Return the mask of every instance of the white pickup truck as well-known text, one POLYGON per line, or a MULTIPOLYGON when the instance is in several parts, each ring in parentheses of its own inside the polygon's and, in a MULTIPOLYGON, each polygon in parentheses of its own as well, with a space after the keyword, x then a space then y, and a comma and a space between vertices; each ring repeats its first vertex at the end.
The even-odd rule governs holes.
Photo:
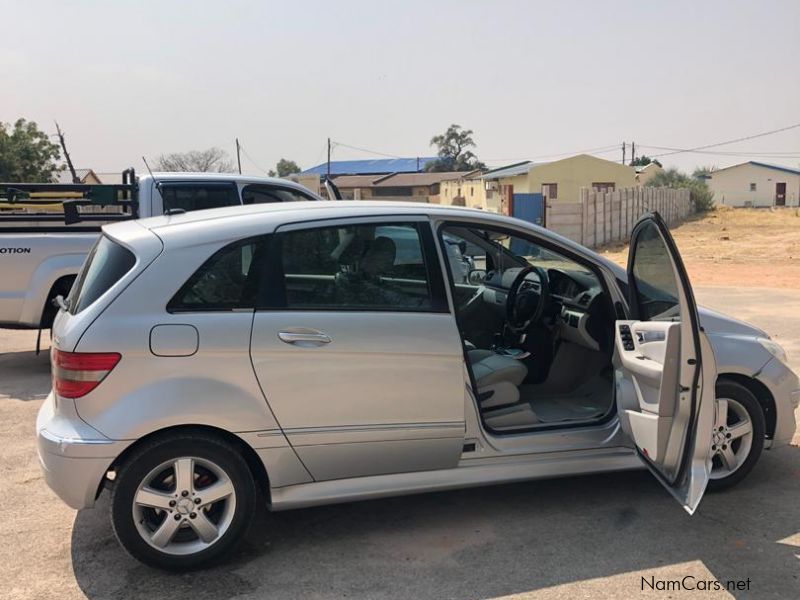
POLYGON ((123 172, 122 185, 44 184, 0 183, 0 328, 39 329, 49 328, 57 311, 53 301, 59 295, 66 297, 85 257, 99 236, 101 223, 125 219, 137 218, 242 204, 319 200, 323 199, 301 185, 284 179, 201 173, 158 173, 137 177, 131 168, 123 172))

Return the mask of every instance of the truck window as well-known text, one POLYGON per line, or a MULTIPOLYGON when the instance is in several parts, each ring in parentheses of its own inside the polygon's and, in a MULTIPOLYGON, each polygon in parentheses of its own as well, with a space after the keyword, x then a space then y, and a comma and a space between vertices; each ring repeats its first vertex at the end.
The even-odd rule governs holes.
POLYGON ((135 256, 128 250, 105 236, 102 236, 91 250, 77 279, 70 293, 69 309, 72 314, 76 314, 93 303, 113 285, 123 277, 135 265, 135 256))
POLYGON ((304 201, 315 200, 310 196, 306 195, 297 190, 275 186, 271 186, 258 184, 251 184, 245 186, 242 191, 242 196, 243 204, 247 205, 252 204, 289 202, 296 201, 304 201))
POLYGON ((235 206, 240 204, 237 189, 235 183, 167 183, 160 183, 159 189, 164 203, 164 211, 179 209, 187 212, 229 206, 235 206))

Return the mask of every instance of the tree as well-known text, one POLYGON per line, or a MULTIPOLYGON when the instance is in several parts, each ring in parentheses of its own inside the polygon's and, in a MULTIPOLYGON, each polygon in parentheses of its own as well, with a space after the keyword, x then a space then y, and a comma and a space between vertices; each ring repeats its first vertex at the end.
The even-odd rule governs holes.
POLYGON ((695 168, 691 176, 696 179, 706 179, 718 168, 714 165, 709 165, 707 166, 702 166, 695 168))
POLYGON ((652 187, 687 188, 690 190, 690 197, 694 204, 695 208, 698 212, 704 212, 712 209, 714 205, 713 200, 713 193, 709 188, 705 179, 695 179, 673 168, 658 173, 644 185, 652 187))
POLYGON ((213 147, 206 150, 173 153, 159 156, 156 160, 155 167, 157 171, 174 172, 213 172, 218 173, 234 171, 233 164, 225 151, 219 148, 213 147))
POLYGON ((276 170, 269 170, 268 174, 271 178, 276 176, 282 178, 294 174, 299 173, 301 170, 297 163, 293 161, 281 158, 276 165, 276 170))
POLYGON ((429 162, 426 166, 426 171, 433 172, 462 171, 470 171, 486 167, 469 148, 474 148, 476 145, 472 138, 473 131, 462 129, 458 124, 453 124, 441 135, 434 136, 429 145, 438 147, 438 158, 434 161, 429 162))
POLYGON ((630 166, 646 166, 652 163, 658 165, 656 166, 662 167, 663 165, 656 159, 652 159, 645 155, 639 156, 641 157, 636 157, 631 161, 630 166))
POLYGON ((35 122, 19 119, 12 125, 0 122, 0 181, 9 182, 51 182, 55 173, 63 169, 63 165, 59 165, 60 153, 58 144, 52 142, 47 134, 40 130, 35 122))

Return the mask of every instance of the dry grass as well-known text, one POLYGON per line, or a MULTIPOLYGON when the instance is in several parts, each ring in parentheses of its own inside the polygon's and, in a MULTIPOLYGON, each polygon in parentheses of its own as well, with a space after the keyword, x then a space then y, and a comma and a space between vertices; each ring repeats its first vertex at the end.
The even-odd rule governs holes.
MULTIPOLYGON (((693 283, 700 285, 791 288, 800 290, 800 210, 793 208, 769 209, 736 209, 721 207, 713 211, 693 218, 674 228, 672 232, 693 283)), ((601 253, 624 266, 627 260, 628 247, 620 245, 601 249, 601 253)))

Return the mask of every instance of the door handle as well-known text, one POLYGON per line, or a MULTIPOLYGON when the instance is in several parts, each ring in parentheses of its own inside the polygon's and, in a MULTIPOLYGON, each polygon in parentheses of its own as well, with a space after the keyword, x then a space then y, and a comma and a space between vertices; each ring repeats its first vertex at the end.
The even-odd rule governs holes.
POLYGON ((328 335, 319 331, 307 331, 303 332, 293 331, 280 331, 278 334, 278 338, 283 342, 302 346, 329 344, 332 340, 328 335))

